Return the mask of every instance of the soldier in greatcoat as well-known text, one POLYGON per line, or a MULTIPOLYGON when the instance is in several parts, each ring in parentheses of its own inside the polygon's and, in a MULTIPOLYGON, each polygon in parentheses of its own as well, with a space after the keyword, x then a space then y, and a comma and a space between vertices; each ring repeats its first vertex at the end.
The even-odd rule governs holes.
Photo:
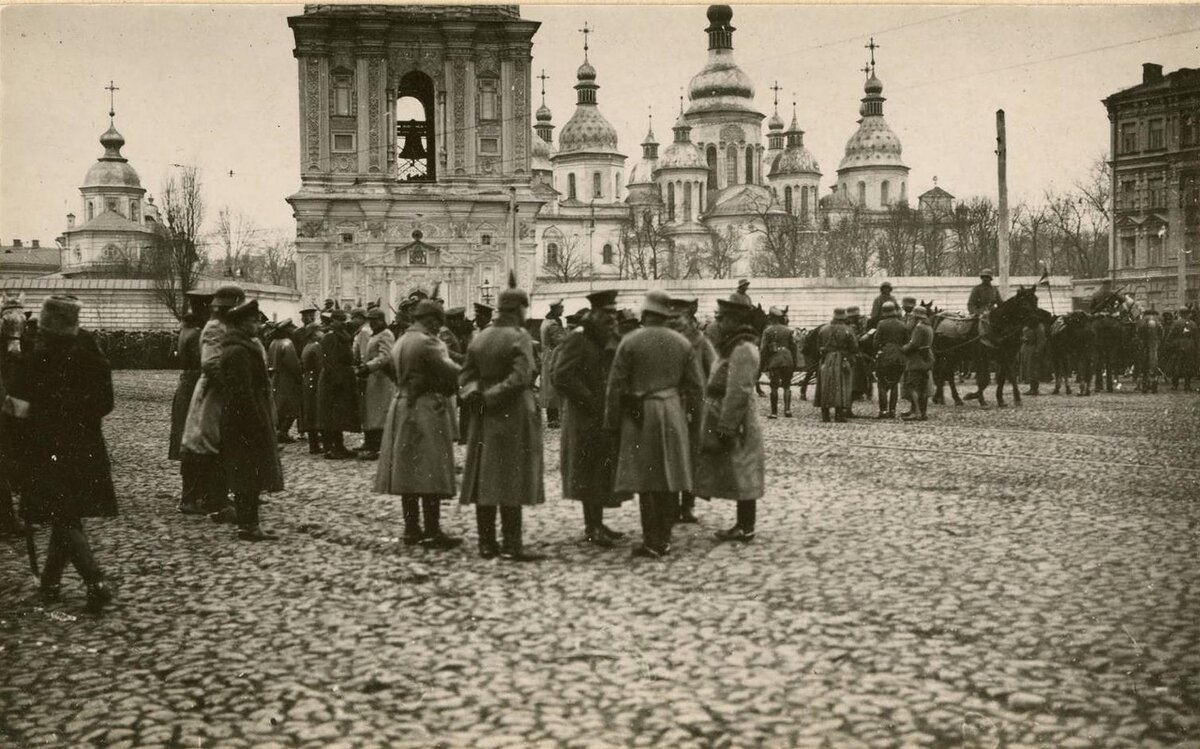
MULTIPOLYGON (((461 338, 461 347, 463 358, 459 363, 464 363, 467 349, 478 333, 491 325, 495 310, 491 305, 475 302, 473 306, 474 317, 471 323, 471 327, 467 334, 461 338)), ((460 444, 465 444, 469 423, 469 416, 461 407, 461 400, 458 404, 458 440, 460 444)))
POLYGON ((821 409, 822 421, 829 422, 831 410, 837 422, 845 422, 847 413, 852 410, 852 362, 857 353, 857 338, 847 323, 846 309, 839 308, 834 310, 832 321, 818 329, 817 344, 821 361, 813 405, 821 409))
POLYGON ((193 393, 201 374, 201 332, 209 316, 209 306, 213 296, 213 292, 192 290, 186 294, 190 309, 184 316, 176 344, 176 353, 181 371, 172 403, 171 422, 168 451, 168 459, 181 461, 181 491, 180 512, 191 515, 205 514, 201 486, 197 484, 192 473, 182 471, 181 448, 184 427, 193 393))
MULTIPOLYGON (((459 334, 466 328, 465 307, 457 307, 446 310, 445 315, 445 320, 437 333, 438 338, 446 345, 447 352, 452 361, 461 366, 465 358, 465 346, 459 334)), ((465 444, 465 430, 460 429, 460 410, 457 395, 451 395, 448 401, 448 405, 451 411, 452 421, 455 427, 454 438, 458 444, 465 444)))
POLYGON ((901 417, 906 421, 910 420, 927 421, 927 415, 929 372, 933 365, 934 355, 932 350, 934 339, 933 328, 927 323, 928 313, 925 308, 919 307, 913 311, 914 323, 909 340, 902 349, 907 362, 904 377, 908 388, 911 405, 910 413, 901 417))
POLYGON ((435 300, 422 300, 414 306, 412 323, 388 353, 389 366, 396 379, 395 395, 389 408, 383 434, 383 444, 375 479, 375 492, 401 496, 404 527, 403 542, 409 545, 419 544, 434 549, 453 549, 462 541, 443 533, 440 524, 441 501, 455 496, 456 484, 453 446, 454 426, 448 399, 457 391, 460 369, 436 334, 443 322, 443 309, 435 300))
POLYGON ((296 441, 290 435, 291 426, 302 412, 303 390, 301 362, 293 337, 295 326, 289 318, 276 325, 275 333, 268 347, 268 367, 271 378, 272 391, 275 409, 275 419, 277 439, 279 443, 291 443, 296 441))
POLYGON ((300 350, 302 373, 302 405, 304 416, 303 430, 308 440, 309 454, 318 455, 323 454, 322 436, 319 423, 319 412, 318 403, 319 381, 323 360, 321 339, 324 335, 323 326, 319 323, 306 329, 303 346, 300 350))
POLYGON ((899 385, 903 377, 905 362, 902 348, 909 338, 909 331, 900 319, 895 303, 888 301, 881 306, 879 319, 874 336, 875 354, 875 371, 879 389, 879 419, 895 419, 899 385))
POLYGON ((261 528, 259 514, 261 493, 283 491, 284 483, 276 441, 276 425, 270 378, 256 337, 260 323, 257 300, 248 300, 226 313, 228 327, 223 340, 218 371, 223 397, 221 457, 229 489, 233 493, 239 539, 247 541, 269 541, 277 539, 276 535, 261 528))
MULTIPOLYGON (((761 338, 761 359, 763 370, 768 373, 770 385, 770 419, 778 418, 779 390, 783 391, 784 417, 792 418, 791 403, 791 382, 799 356, 791 328, 787 326, 785 312, 777 307, 771 307, 768 314, 768 325, 763 331, 761 338)), ((718 330, 722 327, 718 322, 718 330)))
POLYGON ((615 326, 617 290, 596 291, 587 297, 591 308, 580 322, 581 328, 568 334, 558 349, 551 377, 561 400, 562 416, 560 462, 564 497, 582 502, 586 542, 609 549, 624 535, 609 528, 602 522, 605 507, 618 507, 621 503, 613 491, 616 451, 604 427, 605 390, 617 342, 615 326))
POLYGON ((1025 395, 1030 396, 1038 396, 1042 373, 1042 359, 1047 337, 1046 325, 1039 320, 1024 327, 1021 334, 1021 343, 1018 356, 1019 378, 1029 385, 1025 395))
MULTIPOLYGON (((372 333, 371 327, 367 322, 365 309, 358 307, 351 309, 349 323, 347 329, 351 334, 353 339, 352 348, 352 365, 356 371, 366 361, 367 350, 372 333)), ((366 381, 364 377, 360 376, 355 380, 356 390, 356 398, 358 417, 360 425, 366 422, 365 412, 366 400, 365 395, 366 381)), ((364 442, 354 451, 357 453, 368 452, 367 436, 364 430, 364 442)))
POLYGON ((228 493, 220 460, 221 423, 223 404, 220 381, 218 377, 222 343, 228 328, 225 318, 226 313, 245 301, 245 293, 238 285, 227 285, 217 289, 210 304, 210 319, 206 322, 201 334, 200 375, 190 402, 181 443, 181 468, 185 484, 200 486, 198 493, 203 497, 202 506, 216 522, 235 522, 234 509, 229 504, 228 493))
POLYGON ((559 299, 551 304, 546 317, 542 322, 539 331, 541 350, 541 359, 540 394, 542 406, 545 410, 548 428, 555 429, 560 427, 559 401, 552 379, 556 352, 567 332, 562 321, 564 307, 563 300, 559 299))
POLYGON ((613 439, 619 439, 619 454, 615 484, 617 492, 638 493, 644 542, 632 551, 635 557, 661 558, 671 551, 671 529, 678 510, 678 494, 694 490, 689 423, 697 419, 703 381, 693 348, 685 337, 665 326, 671 315, 668 296, 663 291, 651 290, 643 302, 642 327, 620 340, 607 386, 605 426, 613 439))
POLYGON ((498 295, 499 314, 492 324, 476 333, 469 345, 461 375, 463 412, 469 414, 467 453, 461 497, 463 503, 476 505, 480 555, 485 558, 499 556, 508 561, 536 561, 544 557, 524 550, 522 535, 522 508, 544 503, 542 436, 541 420, 533 390, 534 363, 532 338, 523 327, 529 304, 528 294, 515 288, 515 279, 510 277, 510 286, 498 295), (496 513, 500 514, 503 545, 496 543, 496 513))
POLYGON ((364 445, 359 454, 360 460, 376 460, 380 454, 383 434, 386 426, 388 411, 395 396, 394 374, 391 368, 391 352, 396 340, 393 333, 387 328, 386 317, 381 309, 375 307, 366 312, 367 322, 372 333, 363 360, 356 373, 365 381, 363 419, 364 445))
POLYGON ((700 422, 700 456, 696 471, 696 493, 703 497, 735 500, 737 505, 735 526, 716 534, 717 540, 748 542, 755 536, 757 500, 764 494, 765 474, 762 431, 758 420, 754 389, 760 371, 759 338, 751 324, 752 308, 731 300, 720 300, 716 321, 719 336, 718 359, 706 383, 700 422))
POLYGON ((867 329, 875 328, 883 317, 882 312, 883 305, 888 302, 892 303, 895 308, 896 300, 892 293, 893 287, 890 282, 886 281, 880 285, 880 293, 873 301, 870 315, 867 321, 867 329))
POLYGON ((1137 322, 1135 328, 1135 336, 1137 341, 1139 381, 1138 388, 1141 393, 1158 392, 1159 361, 1159 353, 1164 334, 1163 328, 1157 310, 1151 309, 1145 311, 1137 322))
MULTIPOLYGON (((851 359, 852 367, 852 400, 869 398, 871 390, 871 368, 869 359, 862 351, 857 351, 851 359)), ((866 333, 866 323, 858 306, 851 306, 846 309, 846 324, 857 339, 866 333)))
MULTIPOLYGON (((711 339, 701 329, 696 317, 698 306, 698 298, 677 298, 673 297, 670 301, 670 308, 673 315, 668 325, 688 339, 700 368, 701 382, 706 382, 710 372, 717 361, 717 352, 711 339)), ((695 503, 695 494, 691 492, 681 492, 679 500, 679 511, 674 521, 683 524, 695 524, 699 522, 694 513, 695 503)), ((699 457, 698 420, 691 425, 692 429, 690 442, 694 468, 699 457)))
POLYGON ((326 459, 352 459, 355 455, 344 446, 344 432, 356 432, 361 429, 357 404, 356 381, 353 365, 353 340, 350 332, 346 329, 347 314, 344 310, 336 309, 330 313, 329 329, 321 340, 322 365, 318 383, 318 418, 326 459))

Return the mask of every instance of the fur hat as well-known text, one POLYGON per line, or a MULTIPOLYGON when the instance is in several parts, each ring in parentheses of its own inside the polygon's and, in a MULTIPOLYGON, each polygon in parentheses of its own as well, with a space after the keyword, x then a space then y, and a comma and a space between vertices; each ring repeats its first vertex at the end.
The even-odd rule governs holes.
POLYGON ((79 324, 79 315, 82 305, 75 296, 67 295, 54 295, 46 298, 39 315, 39 329, 52 335, 71 336, 78 334, 79 324))

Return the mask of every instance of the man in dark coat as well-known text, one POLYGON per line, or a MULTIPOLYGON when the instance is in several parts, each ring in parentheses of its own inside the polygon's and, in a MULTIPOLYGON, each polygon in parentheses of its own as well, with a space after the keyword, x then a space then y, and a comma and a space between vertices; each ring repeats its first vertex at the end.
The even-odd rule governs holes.
POLYGON ((87 585, 87 611, 98 614, 113 596, 104 581, 104 574, 96 561, 82 524, 82 518, 116 516, 117 507, 101 422, 114 406, 110 367, 90 333, 79 328, 80 303, 74 296, 52 296, 45 301, 39 317, 39 338, 26 358, 9 393, 21 422, 20 456, 16 456, 17 480, 26 522, 50 524, 51 532, 45 565, 41 577, 42 596, 51 600, 59 596, 61 576, 69 560, 87 585))
POLYGON ((329 331, 321 338, 322 365, 318 383, 318 418, 326 458, 336 460, 353 458, 354 454, 345 447, 343 433, 360 431, 357 401, 357 388, 353 362, 352 336, 346 328, 347 314, 344 310, 336 309, 330 313, 329 331))
POLYGON ((892 293, 893 288, 891 282, 885 281, 880 286, 880 294, 874 299, 869 317, 866 326, 868 330, 876 327, 882 317, 882 308, 885 303, 890 302, 895 306, 896 301, 892 293))
POLYGON ((741 279, 738 283, 736 291, 730 295, 730 301, 739 304, 749 307, 753 307, 753 303, 748 293, 748 289, 751 283, 746 279, 741 279))
POLYGON ((968 301, 968 315, 981 315, 989 312, 1002 302, 998 289, 992 285, 993 275, 991 269, 984 269, 980 275, 981 282, 972 289, 968 301))
POLYGON ((693 491, 694 477, 689 423, 694 424, 699 412, 703 383, 695 353, 687 339, 665 325, 671 316, 667 293, 652 289, 643 301, 643 327, 623 338, 617 348, 607 386, 605 424, 612 440, 619 443, 615 491, 638 494, 644 542, 633 550, 634 556, 658 559, 670 553, 672 525, 678 512, 678 494, 693 491))
POLYGON ((581 501, 586 542, 603 548, 610 548, 625 535, 609 529, 603 522, 604 507, 619 507, 620 501, 614 497, 615 449, 604 429, 605 389, 616 345, 615 323, 617 290, 606 290, 589 294, 590 311, 581 322, 581 328, 568 334, 558 349, 551 377, 563 405, 560 459, 564 498, 581 501))
POLYGON ((778 419, 779 391, 783 390, 784 417, 791 418, 791 383, 799 353, 796 349, 794 337, 791 328, 787 326, 784 311, 776 307, 771 307, 768 314, 768 325, 764 330, 761 337, 761 365, 770 378, 770 409, 769 419, 778 419))
MULTIPOLYGON (((869 358, 863 351, 858 351, 852 358, 852 396, 853 400, 869 398, 871 390, 871 363, 869 358)), ((857 339, 865 334, 867 326, 858 306, 851 306, 846 309, 846 324, 857 339)), ((845 416, 852 416, 848 412, 845 416)))
POLYGON ((542 423, 532 388, 535 368, 531 335, 523 328, 529 304, 528 295, 515 287, 515 279, 510 277, 510 286, 500 293, 498 304, 500 314, 493 324, 476 333, 469 345, 460 378, 464 411, 470 414, 467 452, 461 496, 462 503, 476 505, 480 556, 518 562, 539 561, 543 556, 525 551, 522 536, 522 507, 544 504, 542 423), (496 513, 500 515, 503 545, 496 544, 496 513))
POLYGON ((303 348, 298 345, 301 355, 302 381, 302 409, 304 416, 303 432, 307 435, 310 454, 318 455, 323 453, 318 407, 319 381, 323 358, 321 346, 321 339, 325 334, 320 324, 306 329, 303 348))
POLYGON ((18 536, 24 534, 24 527, 18 519, 14 506, 14 468, 11 464, 14 450, 8 446, 9 440, 20 440, 19 431, 11 423, 14 417, 4 406, 8 390, 17 379, 22 357, 20 339, 26 322, 22 303, 16 300, 6 300, 0 313, 0 538, 7 535, 18 536))
POLYGON ((822 421, 829 422, 831 409, 836 422, 844 422, 848 413, 852 410, 852 363, 858 352, 857 338, 846 322, 846 309, 835 309, 831 322, 817 329, 817 340, 820 362, 814 406, 821 409, 822 421))
MULTIPOLYGON (((468 334, 462 337, 461 344, 463 359, 460 363, 465 362, 465 354, 471 343, 480 332, 491 325, 495 309, 490 305, 476 302, 473 306, 474 317, 471 322, 472 326, 468 334)), ((460 407, 458 415, 458 431, 460 444, 465 444, 466 437, 469 425, 469 416, 466 411, 460 407)))
POLYGON ((541 367, 540 394, 542 406, 545 410, 548 428, 555 429, 560 427, 559 408, 559 400, 552 381, 552 375, 557 348, 565 337, 567 331, 562 322, 562 315, 564 308, 563 300, 559 299, 552 304, 546 318, 542 321, 539 331, 539 336, 541 347, 541 367))
POLYGON ((910 413, 901 417, 906 421, 910 420, 923 421, 927 420, 928 388, 929 372, 933 364, 933 348, 934 334, 932 328, 927 322, 928 314, 924 307, 919 307, 913 311, 915 322, 909 340, 903 347, 906 363, 904 378, 908 389, 911 406, 910 413))
POLYGON ((875 329, 874 344, 876 353, 875 370, 879 386, 879 419, 894 419, 896 415, 895 411, 898 398, 898 387, 905 368, 905 360, 902 350, 903 346, 909 339, 909 334, 905 325, 899 318, 898 311, 894 302, 888 301, 883 304, 880 311, 880 319, 875 329))
POLYGON ((279 443, 291 443, 296 441, 290 435, 291 426, 302 413, 303 390, 301 360, 293 338, 295 326, 290 319, 286 319, 277 325, 268 349, 268 363, 271 380, 277 430, 277 439, 279 443))
POLYGON ((209 306, 213 297, 211 292, 192 290, 187 295, 191 308, 184 316, 183 323, 177 341, 176 351, 181 370, 172 405, 170 438, 168 453, 169 459, 181 461, 181 493, 180 512, 190 515, 200 515, 205 514, 202 486, 192 479, 191 472, 182 470, 181 442, 189 408, 195 387, 201 376, 201 333, 209 315, 209 306))
MULTIPOLYGON (((702 386, 706 383, 713 367, 718 360, 718 354, 712 339, 702 331, 696 318, 699 303, 697 298, 679 298, 671 297, 670 306, 673 316, 668 323, 669 327, 683 335, 692 346, 694 355, 699 366, 702 386)), ((697 524, 699 520, 694 513, 696 495, 692 492, 680 492, 679 511, 675 521, 681 524, 697 524)), ((692 424, 693 430, 691 443, 694 469, 699 456, 699 443, 697 430, 699 426, 698 421, 692 424)))
POLYGON ((276 539, 275 535, 261 528, 259 520, 260 493, 283 491, 283 479, 276 442, 275 416, 272 405, 271 384, 259 345, 254 339, 258 333, 259 313, 257 301, 251 299, 230 310, 226 316, 229 327, 223 340, 219 370, 224 402, 222 421, 221 458, 230 491, 234 494, 239 539, 247 541, 267 541, 276 539))

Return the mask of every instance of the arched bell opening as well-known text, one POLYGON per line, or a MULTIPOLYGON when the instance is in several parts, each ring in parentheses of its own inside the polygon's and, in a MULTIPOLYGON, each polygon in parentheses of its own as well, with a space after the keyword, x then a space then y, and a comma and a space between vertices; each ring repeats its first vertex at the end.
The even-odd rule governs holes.
POLYGON ((427 75, 418 71, 411 71, 401 78, 397 93, 395 113, 396 133, 396 176, 399 181, 418 182, 436 182, 436 138, 434 124, 435 100, 433 80, 427 75))

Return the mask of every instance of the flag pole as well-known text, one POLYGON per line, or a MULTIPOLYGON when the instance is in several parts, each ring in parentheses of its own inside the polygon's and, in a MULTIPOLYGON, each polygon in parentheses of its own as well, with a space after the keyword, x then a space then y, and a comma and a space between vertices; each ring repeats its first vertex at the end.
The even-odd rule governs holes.
POLYGON ((1052 286, 1047 266, 1043 263, 1043 279, 1046 283, 1048 295, 1050 301, 1052 314, 1056 314, 1053 298, 1052 290, 1052 286))

